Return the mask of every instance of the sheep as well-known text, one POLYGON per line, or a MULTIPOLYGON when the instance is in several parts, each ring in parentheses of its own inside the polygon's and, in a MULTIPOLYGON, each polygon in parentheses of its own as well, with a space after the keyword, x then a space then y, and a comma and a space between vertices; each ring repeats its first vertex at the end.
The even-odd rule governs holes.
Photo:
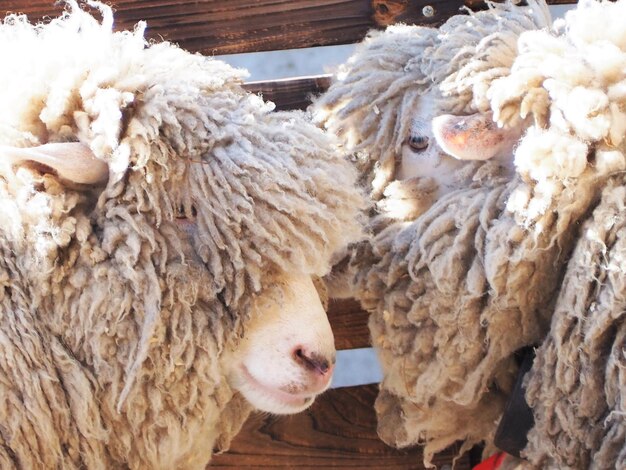
POLYGON ((309 122, 304 113, 273 112, 273 105, 241 89, 245 73, 216 60, 182 50, 167 42, 147 44, 142 22, 133 31, 113 32, 111 8, 91 1, 102 17, 101 22, 70 0, 68 12, 44 25, 32 25, 25 16, 11 15, 0 23, 0 54, 7 65, 0 73, 0 331, 0 468, 204 468, 215 451, 224 451, 252 408, 280 414, 302 411, 329 385, 335 354, 331 329, 311 278, 328 272, 333 253, 362 236, 359 212, 365 203, 355 184, 356 172, 337 152, 335 141, 309 122))
MULTIPOLYGON (((354 295, 371 314, 369 323, 373 342, 383 366, 384 377, 376 403, 379 436, 393 447, 424 443, 424 462, 429 465, 434 454, 458 440, 465 441, 460 453, 480 441, 490 444, 517 370, 513 354, 519 348, 534 341, 545 330, 545 302, 556 288, 556 278, 545 269, 567 254, 545 237, 535 240, 507 214, 507 200, 514 187, 510 152, 527 121, 500 129, 492 125, 486 88, 494 79, 507 74, 515 57, 517 37, 524 31, 546 27, 551 22, 546 4, 533 2, 525 9, 507 4, 492 5, 489 11, 453 17, 439 29, 400 25, 369 35, 325 94, 313 106, 318 120, 343 139, 345 148, 355 153, 356 165, 376 207, 369 222, 374 239, 356 245, 328 279, 333 295, 354 295), (454 149, 454 127, 465 119, 463 136, 475 150, 454 156, 443 153, 442 148, 454 149), (530 280, 504 276, 509 268, 521 273, 535 262, 541 274, 530 280), (523 332, 507 331, 504 311, 526 328, 523 332), (537 246, 534 260, 522 260, 519 256, 537 246), (424 149, 414 139, 425 135, 429 145, 424 149), (536 288, 538 294, 525 303, 526 293, 536 288), (471 139, 475 128, 481 129, 479 141, 471 139), (424 157, 425 163, 414 164, 415 156, 424 157), (494 293, 488 301, 485 293, 494 293)), ((569 233, 558 234, 561 245, 566 245, 569 233)), ((584 200, 572 218, 583 213, 584 200)))
MULTIPOLYGON (((434 453, 462 440, 459 454, 480 441, 491 451, 495 429, 518 372, 516 350, 540 342, 548 332, 565 267, 577 241, 579 224, 595 206, 609 174, 624 169, 623 153, 612 148, 624 132, 619 87, 597 90, 619 79, 619 57, 611 46, 610 66, 571 59, 567 48, 546 31, 551 22, 544 3, 531 2, 526 10, 509 4, 494 5, 486 12, 454 17, 438 30, 400 25, 369 36, 315 107, 321 122, 344 139, 344 145, 355 152, 356 164, 377 205, 370 222, 374 240, 356 245, 338 267, 336 276, 346 280, 342 291, 355 295, 370 315, 369 327, 385 373, 376 405, 379 437, 394 447, 424 443, 424 464, 429 465, 434 453), (408 147, 428 152, 425 164, 411 162, 408 147), (422 134, 427 133, 428 146, 410 132, 416 114, 422 134), (460 136, 453 126, 465 120, 460 136), (469 125, 487 132, 465 132, 469 125)), ((570 38, 596 36, 580 26, 570 38)), ((591 50, 598 56, 600 37, 591 50)), ((621 30, 617 26, 611 32, 615 38, 621 30)))
POLYGON ((626 0, 614 2, 583 1, 561 21, 555 22, 555 33, 540 32, 528 33, 520 38, 520 54, 509 76, 493 84, 492 103, 501 119, 517 120, 518 111, 528 96, 547 96, 545 104, 534 109, 534 119, 546 125, 526 135, 516 154, 516 165, 523 174, 545 184, 547 196, 552 193, 553 180, 569 176, 569 190, 580 191, 577 180, 592 168, 598 176, 596 185, 588 190, 597 200, 581 228, 575 248, 564 272, 561 288, 555 301, 549 330, 536 352, 536 358, 526 378, 526 398, 533 411, 535 423, 529 434, 529 442, 521 454, 536 468, 623 468, 626 464, 626 425, 624 421, 624 282, 623 243, 626 155, 626 33, 622 25, 626 12, 626 0))

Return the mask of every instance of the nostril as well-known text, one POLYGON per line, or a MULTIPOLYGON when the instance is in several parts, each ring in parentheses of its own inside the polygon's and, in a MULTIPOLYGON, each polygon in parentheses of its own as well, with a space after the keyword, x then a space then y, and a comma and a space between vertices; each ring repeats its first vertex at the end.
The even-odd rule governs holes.
POLYGON ((326 374, 328 372, 329 368, 329 363, 326 359, 322 358, 321 358, 310 360, 313 367, 322 374, 326 374))
POLYGON ((325 375, 329 370, 331 365, 328 359, 321 355, 317 353, 307 353, 303 348, 299 347, 294 350, 293 357, 296 362, 305 368, 312 371, 316 371, 323 375, 325 375))

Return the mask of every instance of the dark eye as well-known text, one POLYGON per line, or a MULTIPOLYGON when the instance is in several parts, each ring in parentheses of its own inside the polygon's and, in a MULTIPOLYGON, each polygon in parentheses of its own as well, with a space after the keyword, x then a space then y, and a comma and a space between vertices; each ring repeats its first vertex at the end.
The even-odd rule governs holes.
POLYGON ((429 143, 429 139, 427 136, 419 135, 411 135, 408 140, 409 146, 415 151, 423 151, 428 147, 429 143))

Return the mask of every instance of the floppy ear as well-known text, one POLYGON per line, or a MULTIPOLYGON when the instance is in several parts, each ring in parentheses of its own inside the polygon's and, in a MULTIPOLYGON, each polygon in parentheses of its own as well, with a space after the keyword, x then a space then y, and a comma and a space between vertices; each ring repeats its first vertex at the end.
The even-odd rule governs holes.
POLYGON ((443 115, 435 117, 432 122, 433 133, 439 145, 444 152, 460 160, 487 160, 505 151, 511 150, 520 136, 520 129, 499 128, 492 118, 492 113, 477 113, 472 115, 465 116, 443 115))
POLYGON ((73 183, 84 185, 102 185, 108 180, 109 170, 107 163, 95 157, 91 150, 83 143, 52 143, 30 148, 20 148, 8 146, 0 146, 0 162, 6 163, 12 167, 18 165, 34 165, 44 172, 54 173, 63 179, 73 183))

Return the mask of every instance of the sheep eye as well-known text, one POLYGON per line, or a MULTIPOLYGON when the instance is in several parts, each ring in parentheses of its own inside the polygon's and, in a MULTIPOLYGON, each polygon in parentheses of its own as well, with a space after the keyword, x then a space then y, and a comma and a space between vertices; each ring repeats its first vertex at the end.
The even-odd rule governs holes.
POLYGON ((411 135, 408 141, 409 146, 415 151, 423 151, 428 147, 429 143, 429 139, 427 136, 417 135, 411 135))

